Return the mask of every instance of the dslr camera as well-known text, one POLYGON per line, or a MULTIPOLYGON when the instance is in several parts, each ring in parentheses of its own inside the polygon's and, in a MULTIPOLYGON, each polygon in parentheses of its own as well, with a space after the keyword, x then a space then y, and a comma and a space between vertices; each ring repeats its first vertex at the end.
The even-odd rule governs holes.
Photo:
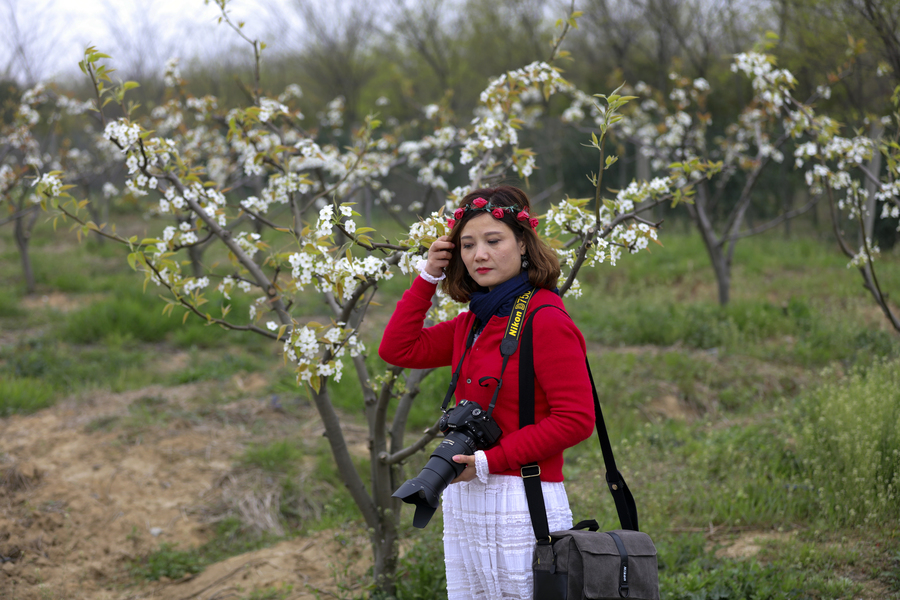
POLYGON ((478 404, 467 400, 461 400, 458 405, 445 412, 439 422, 439 428, 445 437, 432 454, 426 464, 417 477, 407 480, 392 496, 416 506, 413 525, 418 528, 424 528, 430 520, 438 506, 440 494, 464 469, 466 465, 453 462, 452 457, 456 455, 472 455, 478 450, 484 450, 495 444, 502 435, 501 429, 491 418, 487 411, 478 404))

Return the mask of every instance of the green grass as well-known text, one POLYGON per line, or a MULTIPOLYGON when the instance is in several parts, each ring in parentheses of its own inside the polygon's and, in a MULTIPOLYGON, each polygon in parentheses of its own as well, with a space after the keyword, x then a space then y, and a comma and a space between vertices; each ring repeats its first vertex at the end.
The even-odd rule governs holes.
POLYGON ((606 402, 625 407, 640 407, 656 398, 668 395, 676 397, 689 408, 700 414, 718 410, 745 412, 756 410, 762 406, 772 406, 778 399, 795 395, 803 381, 801 371, 788 365, 770 364, 760 360, 735 354, 720 356, 716 353, 690 351, 671 347, 663 351, 636 350, 604 351, 590 358, 593 376, 600 396, 606 402))
POLYGON ((29 414, 50 406, 57 400, 57 390, 42 380, 32 377, 0 376, 0 417, 5 417, 14 414, 29 414))
POLYGON ((6 288, 8 289, 0 289, 0 319, 4 319, 17 318, 23 316, 25 312, 19 305, 19 297, 13 290, 6 288))
POLYGON ((291 474, 296 472, 299 461, 304 457, 304 452, 300 446, 287 440, 277 440, 264 444, 254 445, 246 449, 238 461, 241 465, 246 466, 256 467, 270 473, 291 474))
MULTIPOLYGON (((176 309, 171 316, 161 313, 165 303, 150 290, 144 294, 136 284, 135 287, 127 287, 113 295, 67 315, 60 325, 59 337, 78 344, 104 343, 110 337, 145 343, 156 343, 169 339, 178 346, 212 348, 222 344, 226 340, 249 335, 229 332, 216 325, 210 326, 203 320, 191 314, 183 321, 183 309, 176 309)), ((213 314, 217 314, 214 302, 205 308, 213 314)), ((235 310, 243 310, 247 308, 235 302, 235 310)))
POLYGON ((178 579, 184 576, 199 573, 207 566, 233 556, 272 545, 282 539, 268 534, 258 534, 248 530, 236 518, 229 518, 216 525, 212 539, 199 547, 191 549, 180 549, 177 544, 161 543, 156 551, 131 561, 129 570, 133 578, 153 581, 157 581, 161 578, 178 579))
POLYGON ((184 368, 173 372, 168 378, 168 382, 173 385, 180 385, 198 381, 217 380, 225 380, 239 373, 250 373, 264 370, 271 367, 272 360, 268 357, 262 357, 258 354, 247 352, 246 348, 238 347, 229 350, 226 354, 220 356, 207 352, 200 352, 196 347, 191 349, 189 364, 184 368))
POLYGON ((597 296, 566 303, 587 340, 612 345, 629 345, 682 346, 700 349, 713 349, 806 366, 824 366, 833 361, 868 362, 879 356, 900 356, 900 341, 895 334, 882 330, 861 329, 860 322, 838 318, 826 308, 819 308, 805 300, 793 298, 781 307, 764 300, 735 301, 725 307, 710 303, 673 304, 669 302, 631 304, 597 296))
POLYGON ((105 387, 117 391, 148 385, 153 382, 153 374, 141 369, 142 351, 113 346, 104 347, 75 348, 51 338, 43 337, 23 340, 17 346, 0 348, 0 376, 38 380, 42 383, 44 389, 54 390, 56 397, 92 387, 105 387))
POLYGON ((761 565, 756 560, 720 560, 703 565, 692 562, 677 574, 661 573, 660 581, 661 597, 667 600, 743 600, 747 599, 790 600, 801 598, 849 598, 862 587, 849 579, 832 574, 813 573, 793 566, 789 563, 761 565))
POLYGON ((271 586, 254 591, 248 595, 243 595, 239 597, 239 600, 285 600, 293 595, 293 585, 283 585, 271 586))

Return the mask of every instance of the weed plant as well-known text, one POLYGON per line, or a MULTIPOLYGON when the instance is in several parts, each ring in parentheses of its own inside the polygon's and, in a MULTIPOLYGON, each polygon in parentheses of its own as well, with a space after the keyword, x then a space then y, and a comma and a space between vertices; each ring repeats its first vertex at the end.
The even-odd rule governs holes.
POLYGON ((831 527, 862 525, 874 526, 900 521, 900 362, 883 360, 866 369, 859 367, 853 369, 845 381, 834 381, 833 375, 826 372, 823 376, 827 383, 804 394, 797 407, 794 429, 804 476, 803 484, 812 490, 819 519, 831 527))
POLYGON ((446 575, 444 563, 443 543, 435 528, 418 535, 412 545, 402 554, 398 570, 396 600, 431 600, 446 599, 446 575))

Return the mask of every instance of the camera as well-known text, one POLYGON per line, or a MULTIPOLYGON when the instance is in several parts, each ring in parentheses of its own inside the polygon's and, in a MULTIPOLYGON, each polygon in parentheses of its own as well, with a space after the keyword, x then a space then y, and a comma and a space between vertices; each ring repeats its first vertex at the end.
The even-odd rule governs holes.
POLYGON ((417 477, 407 480, 392 496, 417 507, 412 525, 418 528, 424 528, 430 520, 438 505, 440 494, 464 469, 466 465, 453 462, 452 457, 456 455, 472 455, 478 450, 487 449, 497 442, 502 434, 500 427, 492 420, 489 414, 476 403, 468 400, 461 400, 457 406, 445 412, 438 424, 440 430, 445 434, 445 438, 431 455, 428 461, 417 477))

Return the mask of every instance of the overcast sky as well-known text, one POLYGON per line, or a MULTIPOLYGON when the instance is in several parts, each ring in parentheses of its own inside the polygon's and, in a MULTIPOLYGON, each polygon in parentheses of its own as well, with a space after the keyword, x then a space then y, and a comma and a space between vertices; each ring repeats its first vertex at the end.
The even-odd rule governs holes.
MULTIPOLYGON (((241 43, 236 33, 226 26, 217 24, 220 11, 214 3, 205 4, 203 0, 0 0, 0 78, 14 78, 20 81, 53 78, 78 73, 77 65, 86 46, 91 45, 128 65, 154 70, 174 55, 186 61, 193 57, 207 60, 231 48, 239 48, 241 43)), ((284 38, 295 39, 303 25, 292 5, 300 0, 229 0, 229 13, 235 22, 244 21, 248 37, 265 40, 275 51, 284 38)))

